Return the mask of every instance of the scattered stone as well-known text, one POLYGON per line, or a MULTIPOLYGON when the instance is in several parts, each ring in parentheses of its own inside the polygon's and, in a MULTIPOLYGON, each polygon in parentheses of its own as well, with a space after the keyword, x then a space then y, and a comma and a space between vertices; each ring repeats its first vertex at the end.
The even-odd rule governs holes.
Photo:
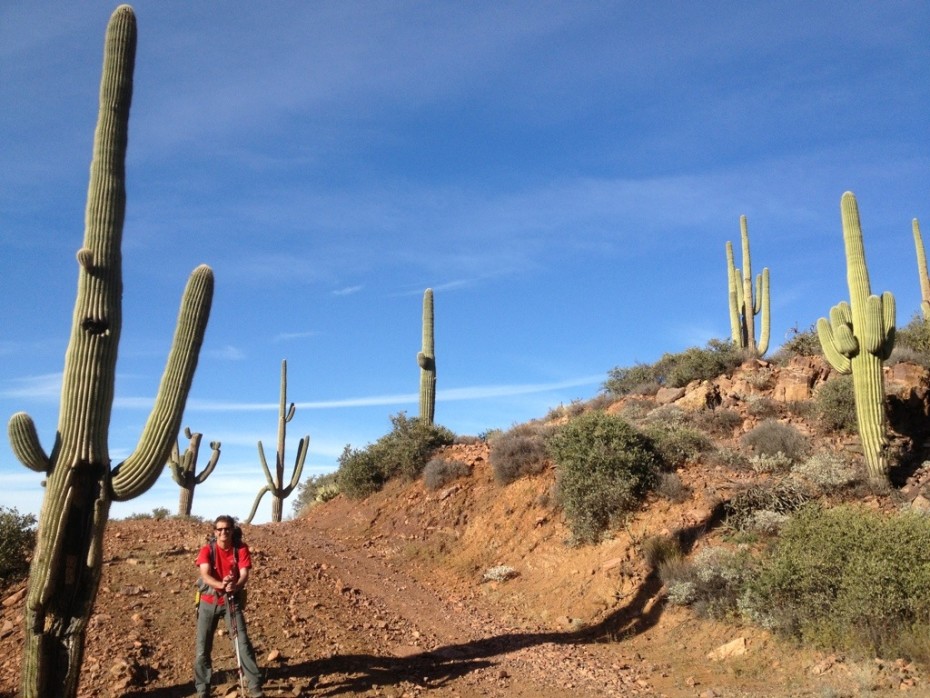
POLYGON ((25 587, 10 595, 4 599, 2 603, 3 607, 7 608, 15 605, 21 602, 24 598, 26 594, 26 589, 25 587))
POLYGON ((718 647, 707 655, 708 659, 715 661, 720 661, 743 655, 747 652, 747 646, 745 637, 740 637, 718 647))

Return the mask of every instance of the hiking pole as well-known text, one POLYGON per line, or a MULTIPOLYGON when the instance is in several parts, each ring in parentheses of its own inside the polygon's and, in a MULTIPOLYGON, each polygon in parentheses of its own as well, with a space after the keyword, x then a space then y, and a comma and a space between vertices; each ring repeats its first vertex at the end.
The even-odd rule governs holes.
POLYGON ((236 616, 237 607, 236 606, 234 593, 228 593, 226 597, 227 599, 227 613, 229 614, 230 626, 230 633, 235 649, 237 664, 240 694, 244 698, 248 695, 245 687, 244 674, 242 665, 238 639, 238 624, 236 616))

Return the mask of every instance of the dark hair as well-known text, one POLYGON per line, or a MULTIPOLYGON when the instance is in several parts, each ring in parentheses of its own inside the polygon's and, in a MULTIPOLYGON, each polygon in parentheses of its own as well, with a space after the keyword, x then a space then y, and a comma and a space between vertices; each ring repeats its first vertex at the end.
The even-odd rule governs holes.
POLYGON ((229 515, 219 515, 214 522, 214 527, 221 523, 224 523, 232 529, 231 536, 231 541, 234 545, 238 546, 242 544, 242 530, 233 516, 229 515))

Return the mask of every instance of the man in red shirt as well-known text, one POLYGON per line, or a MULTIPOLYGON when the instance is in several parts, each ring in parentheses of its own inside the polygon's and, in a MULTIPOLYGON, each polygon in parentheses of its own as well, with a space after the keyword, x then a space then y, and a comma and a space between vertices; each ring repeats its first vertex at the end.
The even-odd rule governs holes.
POLYGON ((237 528, 234 517, 222 515, 214 523, 215 541, 203 546, 199 552, 196 563, 199 569, 201 594, 198 609, 196 655, 194 667, 196 696, 206 698, 209 694, 212 675, 212 645, 216 628, 221 617, 225 616, 230 635, 236 638, 240 666, 248 684, 250 697, 257 698, 262 696, 260 672, 256 662, 254 650, 249 640, 244 617, 237 593, 243 589, 248 581, 252 565, 248 546, 241 542, 241 530, 237 528), (235 601, 233 613, 227 613, 229 597, 235 601), (236 622, 235 633, 232 626, 236 622))

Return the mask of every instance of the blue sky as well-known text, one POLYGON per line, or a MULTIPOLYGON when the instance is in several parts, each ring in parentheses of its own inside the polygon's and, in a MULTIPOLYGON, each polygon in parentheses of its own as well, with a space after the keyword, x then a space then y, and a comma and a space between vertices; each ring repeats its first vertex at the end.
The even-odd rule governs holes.
MULTIPOLYGON (((293 2, 228 4, 146 0, 135 4, 139 30, 127 173, 122 340, 109 444, 114 464, 132 453, 157 390, 185 281, 196 264, 209 263, 217 276, 212 316, 183 424, 204 434, 201 464, 213 439, 224 444, 217 470, 194 494, 195 515, 246 514, 263 482, 256 443, 275 449, 280 362, 288 360, 288 400, 298 403, 286 450, 289 478, 299 436, 311 435, 305 476, 333 470, 344 446, 362 447, 389 431, 392 413, 417 414, 422 293, 435 289, 438 422, 463 435, 543 417, 550 408, 596 395, 609 370, 729 336, 724 243, 739 241, 739 215, 748 215, 754 271, 771 268, 773 350, 793 327, 806 329, 847 295, 839 211, 840 196, 848 189, 858 196, 873 291, 895 293, 901 325, 919 309, 919 289, 910 221, 917 216, 930 236, 930 42, 930 5, 924 2, 293 2)), ((47 449, 54 440, 63 357, 70 331, 105 26, 115 4, 73 1, 0 4, 0 412, 32 414, 47 449)), ((6 443, 0 453, 0 505, 38 513, 42 478, 18 463, 6 443)), ((148 494, 112 508, 113 517, 177 506, 178 490, 167 471, 148 494)), ((255 521, 271 517, 267 495, 255 521)))

